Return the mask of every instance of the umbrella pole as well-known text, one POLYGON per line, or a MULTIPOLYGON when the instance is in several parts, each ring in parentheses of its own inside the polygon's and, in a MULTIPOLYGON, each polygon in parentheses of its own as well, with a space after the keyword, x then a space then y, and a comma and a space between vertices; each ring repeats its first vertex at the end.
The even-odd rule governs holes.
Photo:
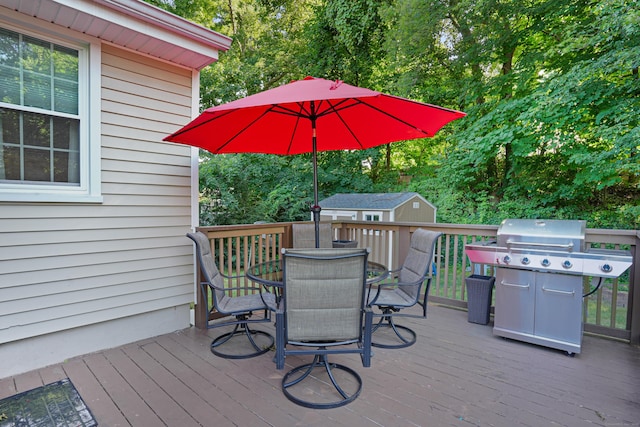
MULTIPOLYGON (((317 160, 317 150, 316 131, 316 127, 315 118, 311 118, 312 130, 312 156, 314 180, 314 204, 311 208, 311 212, 313 213, 313 218, 315 226, 315 247, 319 249, 319 242, 320 238, 319 233, 319 228, 320 216, 321 208, 318 203, 318 183, 317 160)), ((314 110, 314 103, 312 100, 311 103, 312 113, 314 110)))

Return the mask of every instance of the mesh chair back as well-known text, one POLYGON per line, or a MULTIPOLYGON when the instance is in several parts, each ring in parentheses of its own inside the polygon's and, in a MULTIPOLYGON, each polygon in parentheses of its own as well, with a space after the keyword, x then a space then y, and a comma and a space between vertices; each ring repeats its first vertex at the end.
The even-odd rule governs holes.
MULTIPOLYGON (((410 283, 415 282, 428 275, 428 273, 432 265, 434 253, 435 244, 438 238, 442 233, 421 229, 417 229, 411 237, 410 248, 399 274, 399 282, 406 283, 410 283)), ((404 289, 411 298, 418 299, 421 288, 421 285, 404 289)))
POLYGON ((362 334, 362 316, 365 298, 367 249, 312 249, 302 250, 290 249, 284 251, 284 294, 286 318, 286 333, 289 341, 309 342, 332 341, 355 341, 360 339, 362 334))
POLYGON ((203 280, 209 283, 214 295, 214 303, 216 306, 221 303, 226 297, 224 290, 224 282, 215 262, 211 250, 210 242, 205 234, 201 232, 197 232, 193 233, 187 233, 187 236, 196 243, 197 254, 199 258, 203 280))
MULTIPOLYGON (((296 248, 315 248, 315 224, 306 224, 292 223, 293 247, 296 248)), ((332 248, 333 243, 332 234, 332 227, 331 223, 319 223, 319 248, 332 248)))

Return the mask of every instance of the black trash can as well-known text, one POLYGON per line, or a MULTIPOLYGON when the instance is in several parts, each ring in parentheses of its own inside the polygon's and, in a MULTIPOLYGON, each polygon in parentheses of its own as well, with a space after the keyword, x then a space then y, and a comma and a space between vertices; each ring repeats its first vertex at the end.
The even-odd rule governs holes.
POLYGON ((333 240, 333 248, 357 248, 358 243, 357 241, 349 240, 333 240))
POLYGON ((495 282, 495 277, 491 276, 475 275, 471 275, 465 279, 467 291, 468 313, 468 322, 481 324, 485 325, 489 323, 490 317, 490 310, 492 297, 492 293, 495 282))

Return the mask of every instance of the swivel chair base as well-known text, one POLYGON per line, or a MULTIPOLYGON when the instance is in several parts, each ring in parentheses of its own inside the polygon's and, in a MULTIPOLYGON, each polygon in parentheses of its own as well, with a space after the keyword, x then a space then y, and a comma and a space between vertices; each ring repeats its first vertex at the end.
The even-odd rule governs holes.
POLYGON ((230 359, 243 359, 255 357, 264 354, 273 348, 274 342, 273 336, 265 332, 257 330, 251 330, 247 324, 237 324, 232 332, 226 333, 215 338, 212 342, 210 348, 213 354, 220 357, 230 359), (249 353, 236 354, 228 352, 219 351, 224 344, 229 342, 232 338, 241 335, 245 335, 254 351, 249 353), (260 345, 255 341, 258 336, 267 337, 267 343, 260 345))
POLYGON ((372 328, 372 346, 380 348, 384 348, 395 349, 408 347, 414 344, 417 338, 416 333, 410 328, 400 325, 395 324, 392 316, 386 315, 383 314, 379 322, 372 328), (379 342, 375 342, 375 332, 381 328, 390 328, 394 333, 396 337, 400 340, 400 344, 388 344, 379 342))
POLYGON ((358 397, 362 388, 362 380, 357 372, 346 366, 338 364, 329 363, 326 355, 316 354, 312 362, 295 368, 286 373, 282 380, 282 387, 284 395, 291 401, 297 404, 308 408, 319 409, 327 409, 340 407, 350 403, 358 397), (340 400, 325 402, 312 402, 301 398, 294 395, 290 388, 301 382, 310 376, 313 370, 319 367, 324 367, 332 384, 340 396, 340 400), (349 394, 339 385, 338 385, 334 375, 333 370, 341 370, 350 376, 356 383, 357 389, 349 394), (295 375, 302 372, 299 376, 295 375))

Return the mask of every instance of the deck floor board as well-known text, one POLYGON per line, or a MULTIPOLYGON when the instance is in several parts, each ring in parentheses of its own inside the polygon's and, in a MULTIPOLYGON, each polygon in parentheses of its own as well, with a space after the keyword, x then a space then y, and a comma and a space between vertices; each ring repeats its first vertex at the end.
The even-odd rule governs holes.
MULTIPOLYGON (((362 368, 358 355, 338 355, 330 359, 356 369, 363 378, 363 391, 356 401, 345 407, 327 410, 313 410, 297 406, 286 399, 279 388, 284 371, 276 371, 272 352, 253 359, 223 359, 210 354, 209 345, 218 330, 204 331, 192 328, 72 359, 60 364, 0 380, 0 398, 69 377, 101 426, 330 426, 334 427, 371 426, 582 426, 640 426, 640 348, 625 343, 592 336, 584 336, 581 354, 571 358, 561 351, 492 336, 492 326, 467 322, 466 312, 430 304, 428 319, 399 318, 399 323, 409 326, 418 333, 416 345, 400 350, 375 348, 371 368, 362 368)), ((308 360, 303 357, 289 357, 286 362, 287 369, 308 360)), ((272 324, 260 324, 255 327, 276 334, 272 324)))

